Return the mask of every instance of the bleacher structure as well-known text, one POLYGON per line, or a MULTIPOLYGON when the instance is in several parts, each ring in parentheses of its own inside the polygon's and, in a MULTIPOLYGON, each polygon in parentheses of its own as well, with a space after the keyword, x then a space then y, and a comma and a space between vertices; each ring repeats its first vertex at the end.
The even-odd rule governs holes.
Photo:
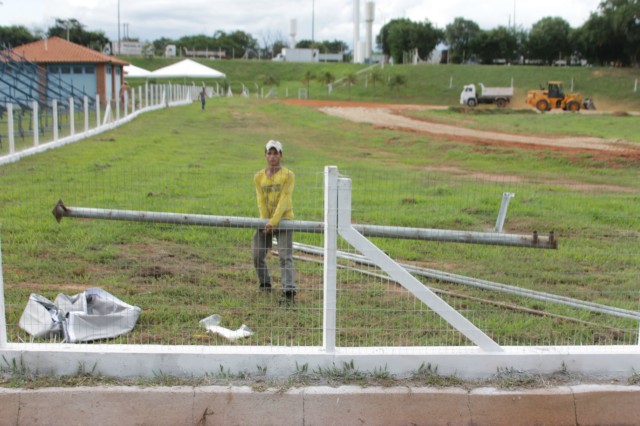
MULTIPOLYGON (((32 132, 33 126, 33 106, 35 101, 40 112, 40 122, 38 126, 41 133, 53 125, 51 118, 51 112, 54 104, 53 100, 57 100, 58 113, 61 118, 68 114, 70 109, 69 100, 73 99, 75 109, 81 110, 83 100, 86 96, 90 106, 95 106, 96 96, 87 94, 82 90, 61 79, 49 74, 46 68, 37 65, 9 47, 0 48, 0 120, 2 120, 8 104, 13 104, 16 115, 16 122, 18 135, 23 138, 32 132)), ((62 119, 57 126, 62 126, 62 119)), ((0 135, 0 145, 2 142, 2 135, 0 135)))

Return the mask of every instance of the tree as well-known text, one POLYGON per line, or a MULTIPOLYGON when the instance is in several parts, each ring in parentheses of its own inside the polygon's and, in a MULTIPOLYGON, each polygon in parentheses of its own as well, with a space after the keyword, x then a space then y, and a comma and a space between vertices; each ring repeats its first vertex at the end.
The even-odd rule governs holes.
POLYGON ((380 83, 384 81, 383 76, 379 69, 374 69, 376 70, 372 71, 369 75, 373 88, 373 92, 375 93, 375 91, 376 83, 380 83))
POLYGON ((326 85, 327 87, 327 91, 330 92, 330 88, 332 84, 335 80, 335 76, 329 71, 324 71, 326 72, 323 72, 320 79, 322 83, 326 85))
POLYGON ((640 59, 640 0, 604 0, 600 4, 597 12, 592 13, 587 21, 578 31, 576 42, 582 50, 589 61, 602 64, 612 62, 627 64, 638 67, 640 59))
POLYGON ((348 87, 349 95, 349 99, 351 99, 351 87, 357 83, 357 77, 355 73, 350 73, 345 76, 343 80, 344 82, 348 87))
POLYGON ((400 87, 405 85, 406 83, 406 77, 402 75, 393 75, 389 78, 388 85, 391 90, 395 90, 399 92, 400 87))
POLYGON ((315 76, 311 70, 307 70, 304 75, 302 81, 305 85, 307 89, 307 96, 310 97, 310 92, 309 87, 310 83, 315 77, 315 76))
POLYGON ((165 55, 166 46, 173 44, 175 45, 179 44, 175 41, 164 37, 161 38, 153 41, 153 50, 155 54, 156 55, 161 57, 165 55))
POLYGON ((472 21, 460 17, 455 18, 454 22, 446 26, 445 31, 445 38, 449 48, 449 59, 454 63, 462 63, 472 55, 472 46, 481 33, 479 25, 473 21, 472 21))
POLYGON ((540 59, 547 63, 551 63, 556 59, 566 58, 572 54, 572 47, 570 43, 570 35, 572 30, 569 23, 560 17, 546 17, 533 24, 526 43, 528 56, 532 59, 540 59))
POLYGON ((435 48, 437 44, 444 40, 444 32, 436 28, 428 21, 417 23, 405 18, 392 20, 382 27, 380 32, 376 38, 377 42, 382 48, 383 53, 388 57, 391 56, 396 63, 403 63, 404 53, 416 50, 421 58, 428 58, 435 48))
POLYGON ((473 48, 480 58, 482 63, 487 64, 492 64, 499 60, 503 60, 509 62, 513 61, 517 56, 517 38, 515 33, 503 26, 501 26, 495 29, 487 31, 483 31, 474 43, 473 48))
POLYGON ((110 42, 103 31, 96 31, 94 32, 85 30, 85 25, 81 24, 78 20, 73 18, 67 19, 56 18, 54 26, 49 28, 47 32, 47 37, 52 37, 56 36, 70 41, 77 44, 91 48, 98 51, 102 51, 103 47, 110 42))
POLYGON ((22 26, 17 26, 1 27, 0 25, 0 49, 7 47, 15 47, 24 44, 36 41, 39 39, 28 31, 27 27, 22 26))

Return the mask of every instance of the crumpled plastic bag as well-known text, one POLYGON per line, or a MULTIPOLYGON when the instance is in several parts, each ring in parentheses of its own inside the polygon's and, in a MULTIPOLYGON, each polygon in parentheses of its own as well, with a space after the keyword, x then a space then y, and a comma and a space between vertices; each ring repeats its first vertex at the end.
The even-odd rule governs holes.
POLYGON ((254 333, 249 327, 243 324, 236 330, 232 330, 219 326, 221 319, 220 315, 216 314, 212 315, 199 321, 199 325, 207 330, 207 332, 218 334, 225 338, 229 340, 236 340, 252 336, 254 333))
POLYGON ((62 338, 64 342, 73 343, 90 341, 116 337, 129 333, 135 326, 141 311, 139 307, 128 304, 102 289, 98 288, 89 288, 83 292, 72 296, 59 293, 54 302, 40 295, 32 293, 19 321, 19 326, 33 337, 54 339, 62 338))

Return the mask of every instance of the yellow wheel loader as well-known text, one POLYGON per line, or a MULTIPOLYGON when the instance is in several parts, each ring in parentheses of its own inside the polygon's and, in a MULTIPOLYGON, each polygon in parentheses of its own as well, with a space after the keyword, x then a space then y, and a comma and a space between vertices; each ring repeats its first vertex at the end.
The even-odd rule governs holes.
POLYGON ((589 109, 595 109, 595 105, 591 99, 587 98, 583 101, 582 96, 578 93, 564 93, 562 82, 558 81, 549 81, 547 89, 534 90, 528 91, 526 103, 534 107, 540 111, 548 111, 554 109, 561 109, 567 111, 578 111, 582 108, 589 109))

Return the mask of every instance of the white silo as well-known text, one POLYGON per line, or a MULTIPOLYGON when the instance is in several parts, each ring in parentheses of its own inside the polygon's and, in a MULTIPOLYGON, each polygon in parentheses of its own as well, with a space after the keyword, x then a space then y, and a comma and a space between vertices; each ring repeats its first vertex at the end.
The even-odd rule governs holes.
POLYGON ((290 46, 288 47, 292 48, 292 49, 296 47, 297 24, 297 23, 296 19, 291 19, 290 22, 289 30, 290 42, 290 46))
POLYGON ((366 60, 370 60, 372 56, 372 48, 373 30, 372 28, 374 20, 375 2, 367 2, 365 5, 365 11, 366 33, 366 44, 364 56, 366 60))
POLYGON ((353 0, 353 15, 354 25, 353 32, 353 62, 358 64, 359 51, 358 53, 360 42, 360 33, 359 29, 360 25, 359 8, 359 0, 353 0))

